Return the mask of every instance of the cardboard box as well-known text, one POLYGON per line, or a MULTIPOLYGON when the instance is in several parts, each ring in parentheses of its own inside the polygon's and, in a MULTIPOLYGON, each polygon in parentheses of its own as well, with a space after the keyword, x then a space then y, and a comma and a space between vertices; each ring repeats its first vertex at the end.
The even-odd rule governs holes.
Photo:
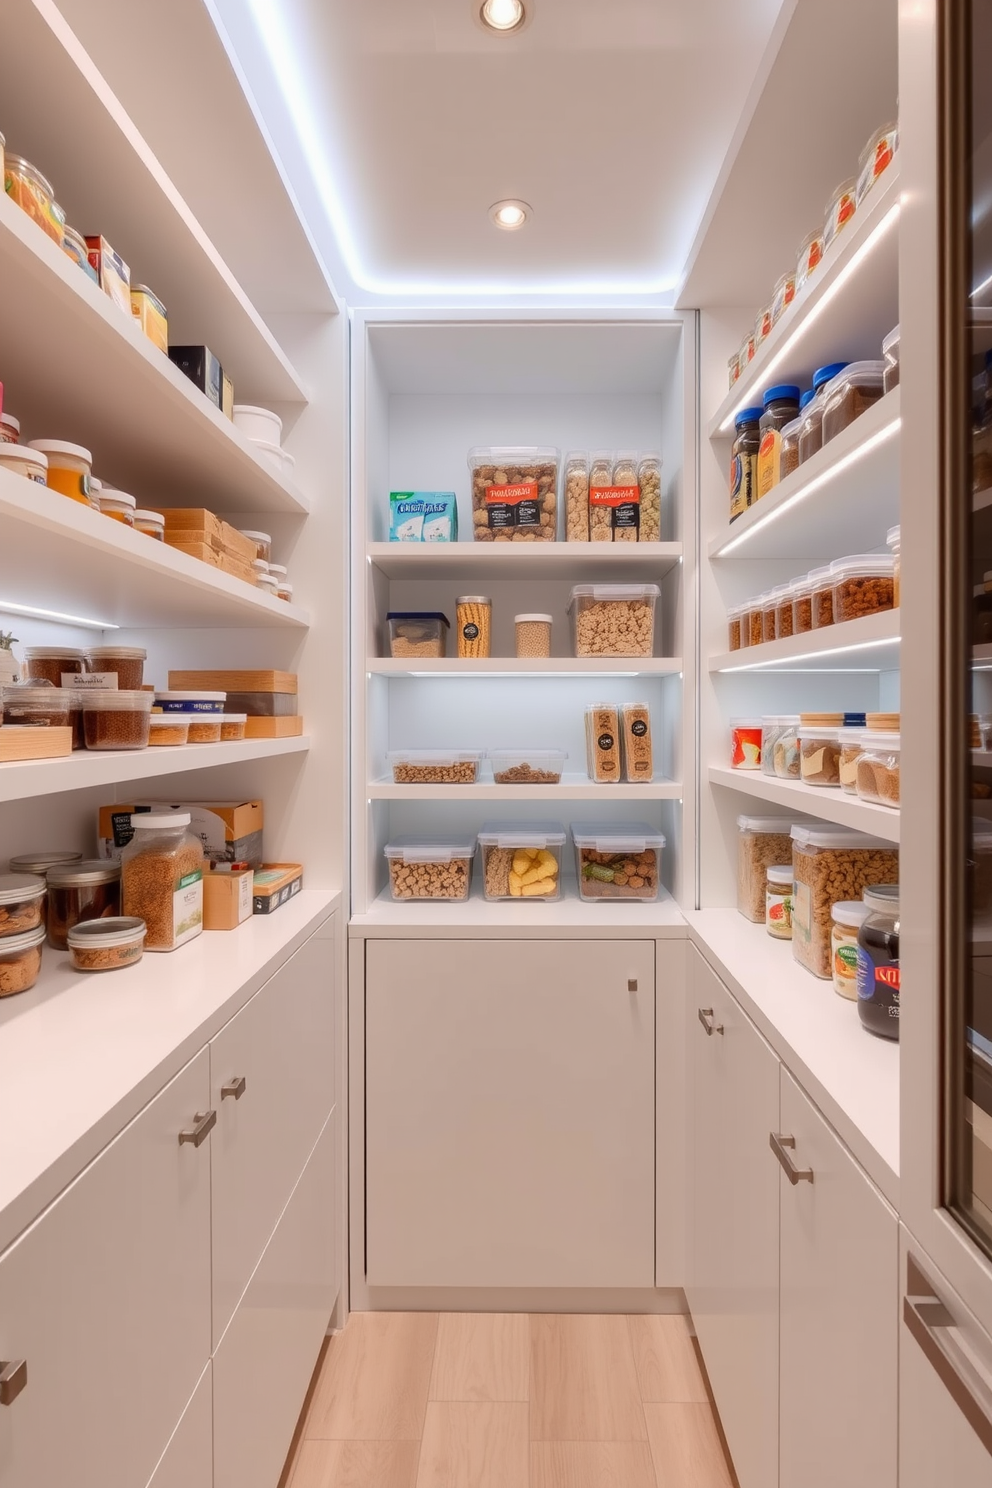
POLYGON ((130 271, 128 266, 101 235, 86 236, 89 263, 95 272, 101 288, 130 317, 132 313, 130 286, 130 271))
POLYGON ((298 674, 275 670, 169 670, 169 690, 197 690, 224 691, 230 694, 263 693, 298 694, 298 674))
POLYGON ((263 805, 261 801, 205 803, 162 800, 146 800, 99 807, 97 857, 117 861, 132 835, 131 814, 156 810, 187 810, 191 816, 191 829, 201 837, 206 857, 211 861, 248 862, 253 868, 262 862, 263 805))
POLYGON ((222 410, 223 386, 223 372, 219 359, 204 345, 178 345, 169 347, 169 358, 199 389, 218 410, 222 410))
POLYGON ((254 873, 253 914, 270 914, 300 892, 303 886, 303 866, 299 864, 263 864, 254 873))
POLYGON ((203 925, 205 930, 232 930, 250 918, 253 913, 253 891, 254 869, 250 868, 234 871, 225 871, 215 868, 203 874, 203 925))
POLYGON ((222 369, 222 393, 221 410, 227 418, 233 420, 233 412, 235 399, 233 379, 222 369))

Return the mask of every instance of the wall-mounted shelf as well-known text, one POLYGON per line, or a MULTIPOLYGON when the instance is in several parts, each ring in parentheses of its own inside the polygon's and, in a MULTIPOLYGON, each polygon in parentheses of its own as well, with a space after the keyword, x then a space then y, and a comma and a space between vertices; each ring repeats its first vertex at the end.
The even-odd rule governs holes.
POLYGON ((304 610, 262 592, 244 582, 16 474, 0 470, 0 522, 3 532, 3 564, 0 573, 0 610, 5 601, 120 627, 281 627, 306 628, 310 619, 304 610))
POLYGON ((126 751, 78 751, 67 757, 50 760, 0 764, 0 803, 97 787, 109 787, 142 781, 154 782, 177 774, 305 753, 309 750, 310 742, 306 736, 273 740, 250 740, 126 751))
POLYGON ((707 774, 711 783, 775 804, 785 812, 797 812, 854 829, 887 841, 898 843, 900 839, 900 811, 862 801, 836 788, 811 787, 800 781, 783 780, 759 771, 736 770, 728 767, 711 766, 707 774))
POLYGON ((460 542, 453 544, 374 543, 367 548, 369 562, 389 579, 441 580, 458 576, 488 581, 503 579, 597 581, 602 582, 659 581, 682 561, 682 543, 538 543, 525 545, 460 542))
POLYGON ((641 801, 682 800, 683 787, 680 782, 665 780, 643 783, 598 784, 583 776, 566 776, 556 785, 498 785, 492 782, 483 782, 473 785, 405 785, 387 781, 371 782, 367 791, 369 800, 406 801, 488 801, 497 802, 516 801, 546 804, 550 811, 555 802, 598 801, 641 801))
POLYGON ((709 670, 714 673, 749 673, 787 671, 848 671, 853 672, 894 670, 899 667, 900 647, 900 610, 892 609, 791 637, 710 657, 709 670))
POLYGON ((537 659, 506 657, 484 659, 442 658, 372 658, 365 663, 369 675, 437 677, 499 677, 610 676, 614 677, 680 675, 683 668, 682 658, 590 658, 556 657, 537 659))
POLYGON ((862 552, 884 547, 888 529, 899 522, 899 470, 900 390, 898 386, 870 408, 709 543, 709 558, 832 560, 847 551, 862 552))
POLYGON ((656 903, 589 902, 578 899, 574 884, 565 879, 562 900, 549 904, 486 901, 475 887, 467 903, 402 903, 393 901, 387 890, 376 898, 368 911, 352 917, 349 934, 354 938, 455 938, 509 932, 514 939, 543 938, 559 933, 566 938, 628 938, 684 937, 686 924, 675 902, 664 890, 656 903))

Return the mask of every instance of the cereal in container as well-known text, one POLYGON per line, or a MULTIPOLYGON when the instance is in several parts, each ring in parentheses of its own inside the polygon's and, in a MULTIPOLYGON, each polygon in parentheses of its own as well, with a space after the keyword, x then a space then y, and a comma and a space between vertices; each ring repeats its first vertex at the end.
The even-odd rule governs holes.
POLYGON ((64 647, 25 647, 24 654, 26 676, 33 682, 47 682, 56 687, 61 687, 63 674, 81 675, 86 669, 84 650, 64 647))
POLYGON ((9 873, 0 876, 0 941, 35 930, 44 924, 46 890, 46 878, 38 874, 22 873, 9 873))
POLYGON ((586 453, 575 452, 567 455, 565 463, 565 500, 566 538, 568 542, 589 541, 589 459, 586 453))
POLYGON ((830 565, 811 571, 809 578, 811 586, 813 629, 821 628, 832 625, 835 619, 833 607, 834 595, 833 577, 830 565))
POLYGON ((795 585, 791 583, 777 587, 774 593, 776 597, 775 604, 775 622, 776 638, 780 640, 791 637, 794 632, 794 603, 795 585))
POLYGON ((589 536, 591 541, 604 542, 612 542, 613 538, 612 512, 609 507, 598 503, 593 505, 591 495, 593 490, 607 489, 612 485, 613 467, 613 458, 612 453, 604 451, 593 452, 590 460, 589 481, 590 498, 589 519, 589 536))
POLYGON ((477 783, 480 764, 484 756, 481 751, 407 750, 390 751, 387 756, 394 783, 410 785, 427 784, 445 784, 469 785, 477 783))
POLYGON ((154 696, 153 692, 136 690, 90 691, 84 695, 83 712, 83 728, 85 745, 88 750, 121 750, 142 749, 148 746, 150 730, 150 719, 154 696))
POLYGON ((793 621, 793 634, 806 634, 814 628, 813 613, 813 590, 810 575, 805 578, 796 580, 792 587, 793 621))
POLYGON ((854 556, 835 561, 830 567, 833 581, 832 611, 834 623, 841 623, 892 608, 894 603, 894 559, 891 554, 879 555, 870 554, 854 556))
POLYGON ((572 588, 569 605, 575 657, 652 657, 654 652, 655 606, 661 592, 657 585, 605 585, 583 584, 572 588))
POLYGON ((475 843, 471 839, 432 838, 408 834, 395 837, 383 850, 388 864, 392 898, 397 901, 419 901, 432 900, 463 901, 469 898, 475 843))
POLYGON ((796 823, 796 818, 775 816, 761 817, 742 815, 737 818, 738 836, 738 870, 737 907, 739 912, 754 924, 761 924, 765 921, 766 902, 765 898, 768 867, 791 860, 792 852, 791 830, 796 823))
POLYGON ((743 618, 746 612, 742 607, 738 606, 728 611, 728 650, 735 651, 741 649, 743 643, 742 634, 742 626, 743 618))
POLYGON ((390 655, 395 658, 444 658, 446 651, 446 639, 450 624, 446 616, 439 612, 389 612, 386 617, 390 642, 390 655))
POLYGON ((93 673, 115 673, 118 688, 132 690, 141 690, 144 679, 144 664, 147 658, 146 649, 120 646, 91 647, 85 654, 86 672, 93 673))
POLYGON ((585 715, 585 727, 587 754, 587 767, 589 778, 597 783, 617 783, 621 780, 622 762, 622 750, 619 707, 610 703, 588 705, 585 715))
POLYGON ((899 851, 889 843, 843 827, 816 824, 792 827, 795 886, 793 909, 793 955, 797 961, 816 976, 827 979, 831 976, 831 913, 834 903, 857 900, 869 884, 897 882, 899 872, 899 851))
POLYGON ((661 481, 662 459, 659 454, 645 454, 640 461, 637 472, 640 489, 640 518, 639 541, 645 542, 661 541, 661 481))
POLYGON ((559 784, 568 755, 562 750, 501 747, 490 750, 490 759, 495 784, 511 786, 559 784))
POLYGON ((40 927, 0 941, 0 998, 30 990, 35 984, 40 974, 42 959, 42 948, 46 933, 44 927, 40 927))
POLYGON ((79 923, 68 931, 67 943, 74 969, 85 972, 99 972, 121 969, 136 964, 142 957, 147 931, 144 920, 134 917, 117 917, 79 923))
POLYGON ((638 458, 636 452, 621 452, 617 457, 613 473, 613 493, 612 498, 613 538, 614 542, 636 543, 639 539, 641 497, 638 470, 638 458))

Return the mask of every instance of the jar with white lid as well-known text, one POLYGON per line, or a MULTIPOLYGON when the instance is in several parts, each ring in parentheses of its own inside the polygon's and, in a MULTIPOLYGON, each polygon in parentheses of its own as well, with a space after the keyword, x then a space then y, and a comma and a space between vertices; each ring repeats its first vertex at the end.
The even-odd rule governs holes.
POLYGON ((786 716, 773 715, 764 717, 762 721, 761 754, 761 772, 767 775, 774 775, 774 747, 777 739, 791 720, 786 716))
POLYGON ((869 911, 864 901, 840 901, 831 906, 831 957, 833 985, 836 992, 847 1000, 855 1001, 857 997, 857 966, 858 932, 869 911))
POLYGON ((136 509, 133 514, 134 520, 134 529, 158 541, 164 542, 165 536, 165 522, 163 514, 148 509, 136 509))
POLYGON ((814 629, 822 628, 833 624, 835 620, 833 605, 833 596, 834 588, 830 564, 820 568, 812 570, 808 576, 811 588, 812 608, 812 623, 814 629))
POLYGON ((900 735, 896 733, 866 732, 863 739, 864 747, 857 765, 857 794, 862 800, 898 810, 900 803, 900 764, 901 748, 900 735))
POLYGON ((553 619, 550 614, 535 613, 515 615, 515 653, 518 658, 548 658, 551 654, 551 638, 553 619))
POLYGON ((892 554, 861 554, 834 561, 829 567, 833 588, 832 611, 834 623, 841 623, 893 608, 894 596, 894 559, 892 554))
POLYGON ((765 922, 767 933, 773 937, 783 940, 792 940, 792 917, 793 871, 791 863, 787 865, 769 865, 766 871, 766 909, 765 922))
POLYGON ((83 505, 99 510, 90 495, 90 481, 93 460, 91 452, 84 447, 64 441, 44 439, 29 441, 30 448, 46 455, 48 460, 47 481, 48 487, 83 505))
POLYGON ((245 529, 240 529, 240 535, 255 543, 256 550, 256 559, 264 561, 267 565, 271 558, 272 540, 270 535, 260 531, 245 529))
POLYGON ((901 527, 897 525, 888 530, 886 541, 893 559, 893 607, 897 609, 900 605, 901 553, 901 527))
POLYGON ((288 577, 288 568, 284 565, 273 563, 268 563, 268 572, 278 579, 284 579, 288 577))
POLYGON ((191 816, 186 812, 133 813, 131 820, 134 835, 122 851, 122 915, 142 919, 147 926, 146 951, 170 951, 198 936, 203 930, 203 846, 199 837, 190 830, 191 816))
POLYGON ((268 573, 263 574, 259 573, 256 579, 256 585, 259 590, 276 598, 280 581, 268 573))
POLYGON ((783 779, 796 780, 800 778, 801 768, 799 740, 800 720, 798 714, 784 719, 773 747, 773 772, 776 778, 783 779))
POLYGON ((801 778, 809 786, 834 788, 840 786, 839 762, 840 756, 839 727, 805 726, 800 727, 799 738, 801 778))
POLYGON ((13 415, 5 411, 0 414, 0 444, 9 443, 16 444, 20 442, 20 432, 21 428, 20 421, 13 415))
POLYGON ((136 498, 124 492, 108 488, 99 491, 97 498, 99 509, 103 515, 130 527, 134 527, 134 516, 136 508, 136 498))
POLYGON ((810 632, 814 628, 811 574, 797 580, 792 584, 793 634, 798 635, 810 632))
POLYGON ((839 731, 840 753, 839 769, 841 789, 848 795, 857 796, 857 770, 858 762, 864 750, 865 729, 853 726, 844 726, 839 731))
POLYGON ((43 486, 47 486, 48 462, 45 455, 29 446, 6 442, 0 442, 0 469, 19 476, 43 486))
POLYGON ((276 592, 277 598, 286 602, 292 603, 293 597, 293 585, 287 580, 283 579, 278 581, 278 586, 276 592))
POLYGON ((775 608, 775 622, 776 638, 780 640, 791 637, 794 633, 794 597, 796 590, 795 582, 776 587, 773 593, 776 597, 775 608))

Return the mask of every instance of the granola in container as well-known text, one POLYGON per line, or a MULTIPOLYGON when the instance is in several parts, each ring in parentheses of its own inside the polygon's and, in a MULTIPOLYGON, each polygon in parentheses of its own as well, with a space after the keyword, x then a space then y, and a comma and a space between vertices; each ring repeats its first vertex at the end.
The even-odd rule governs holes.
POLYGON ((572 588, 569 609, 573 632, 575 657, 652 657, 654 652, 655 606, 661 592, 656 584, 633 585, 604 585, 582 584, 572 588))
POLYGON ((555 541, 557 537, 557 494, 560 451, 552 447, 476 447, 469 451, 468 463, 472 474, 472 501, 474 536, 476 541, 555 541))
POLYGON ((482 751, 408 750, 389 751, 387 758, 395 784, 451 784, 470 785, 477 783, 481 761, 485 757, 482 751))
POLYGON ((833 904, 859 900, 865 888, 875 884, 899 882, 899 852, 892 844, 846 828, 819 823, 794 827, 792 831, 795 884, 793 903, 793 955, 800 964, 820 978, 830 979, 832 958, 831 937, 833 904))
POLYGON ((639 541, 644 542, 653 542, 661 540, 661 482, 662 458, 658 453, 649 453, 641 458, 638 468, 638 479, 640 487, 640 518, 639 541))

